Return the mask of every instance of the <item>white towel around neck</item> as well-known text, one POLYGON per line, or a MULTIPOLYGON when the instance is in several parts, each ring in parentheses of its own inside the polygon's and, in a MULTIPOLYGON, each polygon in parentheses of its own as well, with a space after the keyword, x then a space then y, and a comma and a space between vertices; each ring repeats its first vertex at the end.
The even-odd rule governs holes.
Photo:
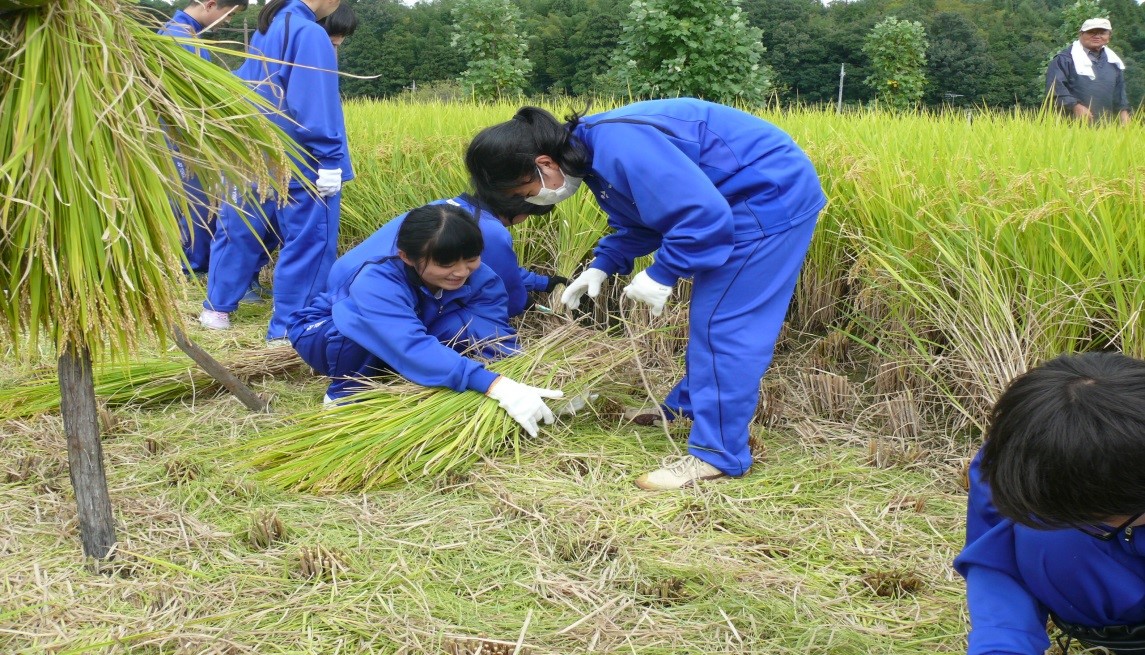
MULTIPOLYGON (((1081 45, 1080 40, 1075 40, 1072 45, 1071 52, 1072 59, 1076 70, 1079 75, 1083 75, 1091 79, 1095 79, 1096 75, 1093 70, 1093 65, 1087 54, 1086 49, 1081 45)), ((1109 48, 1105 47, 1104 49, 1109 63, 1116 65, 1119 69, 1124 70, 1125 66, 1121 59, 1109 48)))

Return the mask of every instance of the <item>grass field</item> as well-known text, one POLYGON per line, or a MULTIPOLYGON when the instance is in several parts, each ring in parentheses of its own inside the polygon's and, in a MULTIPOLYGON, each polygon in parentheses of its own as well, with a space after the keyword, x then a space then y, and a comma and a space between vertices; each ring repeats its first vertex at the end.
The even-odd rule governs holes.
MULTIPOLYGON (((1067 349, 1110 347, 1145 355, 1140 320, 1145 239, 1141 128, 1088 130, 1014 117, 900 117, 792 111, 768 115, 809 150, 830 196, 753 429, 757 463, 746 478, 675 493, 639 493, 631 480, 684 448, 686 425, 666 430, 624 423, 619 406, 647 401, 643 382, 634 382, 624 403, 605 402, 570 425, 464 471, 368 493, 318 496, 283 491, 258 480, 249 465, 221 454, 281 427, 319 403, 325 383, 280 351, 260 360, 267 308, 243 306, 230 333, 188 332, 221 360, 245 362, 245 374, 259 391, 274 396, 274 413, 256 416, 188 371, 164 374, 162 402, 117 396, 104 412, 105 454, 120 541, 118 557, 96 574, 81 558, 61 420, 53 410, 0 422, 0 652, 173 654, 302 653, 933 653, 965 650, 964 586, 949 566, 963 539, 964 465, 976 446, 984 408, 1010 376, 1043 357, 1067 349)), ((358 177, 346 190, 345 246, 412 206, 465 189, 459 156, 469 133, 511 115, 512 108, 353 103, 347 112, 358 177)), ((583 193, 548 219, 532 221, 517 234, 523 261, 568 275, 604 222, 583 193)), ((672 305, 640 362, 653 396, 664 393, 679 374, 678 340, 684 307, 672 305)), ((0 362, 0 410, 14 416, 5 394, 54 360, 46 354, 0 362)), ((180 309, 192 325, 202 291, 188 286, 180 309)), ((183 357, 151 348, 136 361, 183 357)))

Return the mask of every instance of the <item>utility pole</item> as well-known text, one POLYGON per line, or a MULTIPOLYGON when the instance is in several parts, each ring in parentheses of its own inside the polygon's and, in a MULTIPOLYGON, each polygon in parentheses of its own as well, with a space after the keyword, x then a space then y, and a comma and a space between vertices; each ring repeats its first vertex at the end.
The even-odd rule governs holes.
POLYGON ((841 113, 842 109, 843 92, 845 73, 845 63, 841 63, 839 80, 839 84, 837 106, 837 113, 841 113))

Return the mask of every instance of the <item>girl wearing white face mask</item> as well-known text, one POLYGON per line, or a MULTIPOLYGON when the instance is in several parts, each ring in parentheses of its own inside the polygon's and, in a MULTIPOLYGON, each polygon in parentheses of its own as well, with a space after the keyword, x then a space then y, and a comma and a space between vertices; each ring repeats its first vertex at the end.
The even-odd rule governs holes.
POLYGON ((760 380, 768 366, 819 212, 827 202, 810 161, 785 133, 761 119, 732 108, 692 98, 645 101, 591 116, 572 115, 564 125, 543 109, 525 106, 509 121, 486 128, 472 140, 465 162, 478 197, 490 202, 516 196, 535 204, 550 205, 572 196, 583 179, 607 214, 612 232, 600 239, 589 268, 567 286, 561 302, 575 307, 585 293, 595 299, 608 276, 631 273, 635 259, 654 252, 654 263, 634 277, 624 290, 625 298, 649 304, 653 314, 660 315, 679 277, 693 278, 685 375, 660 406, 667 418, 686 416, 693 419, 688 456, 637 478, 636 485, 646 489, 675 489, 706 480, 744 475, 752 463, 748 445, 748 429, 758 403, 760 380))

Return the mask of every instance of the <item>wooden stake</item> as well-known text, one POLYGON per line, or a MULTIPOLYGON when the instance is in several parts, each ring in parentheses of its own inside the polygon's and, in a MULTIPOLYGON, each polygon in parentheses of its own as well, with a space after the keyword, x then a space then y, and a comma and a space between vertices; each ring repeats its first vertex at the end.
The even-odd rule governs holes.
POLYGON ((270 412, 270 403, 253 390, 204 350, 189 340, 179 327, 172 327, 172 332, 175 341, 179 348, 198 364, 202 369, 234 395, 250 410, 258 412, 270 412))
POLYGON ((82 544, 85 556, 103 560, 107 558, 116 541, 114 521, 103 462, 98 415, 90 354, 86 347, 78 351, 72 345, 58 359, 58 375, 61 397, 61 411, 67 441, 70 479, 75 493, 82 544))

